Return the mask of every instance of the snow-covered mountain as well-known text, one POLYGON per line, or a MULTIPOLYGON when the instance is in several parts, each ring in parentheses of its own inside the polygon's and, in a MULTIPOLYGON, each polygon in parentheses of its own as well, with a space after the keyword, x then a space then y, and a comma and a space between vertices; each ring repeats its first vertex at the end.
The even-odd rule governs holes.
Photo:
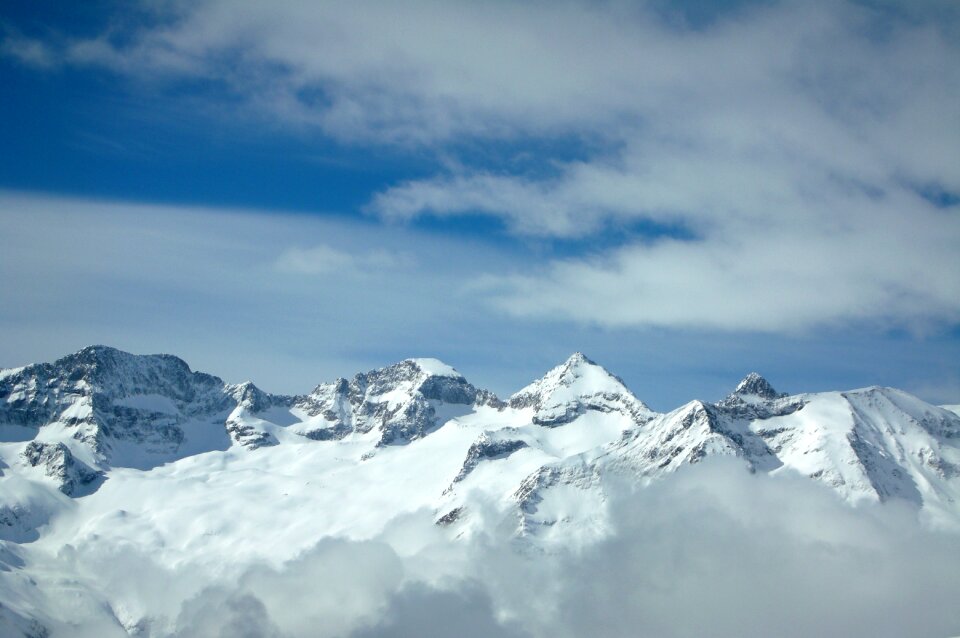
MULTIPOLYGON (((134 468, 145 472, 198 454, 217 452, 235 459, 240 450, 267 456, 261 448, 288 445, 360 450, 364 463, 386 447, 405 447, 430 437, 445 445, 438 453, 452 470, 429 491, 437 508, 468 506, 457 494, 478 490, 513 499, 524 512, 552 486, 590 483, 583 478, 616 472, 643 479, 660 477, 711 455, 739 456, 750 470, 768 472, 794 471, 824 483, 852 502, 902 498, 947 516, 958 515, 956 478, 960 475, 960 416, 894 389, 878 388, 790 396, 778 392, 756 372, 746 376, 729 396, 715 404, 695 400, 666 414, 657 414, 633 395, 621 380, 579 352, 504 401, 470 383, 452 367, 434 359, 409 359, 388 367, 318 385, 308 396, 267 395, 250 382, 232 386, 211 375, 191 371, 183 360, 169 355, 134 355, 104 346, 91 346, 57 361, 0 371, 0 426, 3 430, 1 459, 15 475, 51 486, 68 496, 81 497, 96 491, 115 468, 134 468)), ((398 458, 410 456, 412 472, 418 450, 397 451, 398 458)))
POLYGON ((341 439, 350 434, 371 434, 377 446, 406 443, 424 436, 450 419, 468 413, 476 406, 488 404, 500 406, 494 394, 474 388, 453 368, 435 359, 409 359, 386 368, 356 375, 352 380, 338 379, 334 383, 320 385, 309 395, 295 400, 295 414, 303 420, 296 432, 315 440, 341 439))
MULTIPOLYGON (((287 560, 325 536, 371 539, 399 516, 427 509, 444 535, 459 539, 506 528, 516 541, 541 548, 587 544, 608 534, 608 486, 613 482, 651 483, 714 455, 739 459, 747 471, 804 476, 834 491, 851 505, 896 499, 913 507, 932 525, 960 528, 960 416, 896 389, 875 387, 849 391, 791 395, 779 393, 760 375, 748 374, 728 397, 714 404, 696 400, 662 415, 651 410, 615 376, 579 352, 506 400, 472 385, 452 367, 433 359, 409 359, 388 367, 323 384, 305 396, 271 396, 250 383, 235 385, 190 369, 184 361, 168 355, 139 356, 96 345, 54 362, 0 371, 0 548, 16 556, 26 546, 48 554, 133 542, 168 565, 217 566, 287 560), (271 522, 271 543, 261 543, 263 521, 271 522)), ((4 560, 9 573, 0 583, 0 594, 20 601, 7 616, 30 619, 45 595, 15 579, 17 560, 4 560)), ((134 611, 116 612, 119 624, 128 628, 143 620, 134 611)))
POLYGON ((182 359, 167 355, 138 356, 103 346, 91 346, 57 361, 0 372, 0 420, 5 432, 4 441, 32 441, 22 455, 31 467, 42 467, 58 481, 58 487, 68 495, 81 488, 90 478, 112 467, 135 467, 143 470, 196 453, 228 448, 234 442, 250 446, 251 434, 233 425, 244 409, 262 412, 277 402, 290 402, 285 398, 268 396, 250 384, 231 386, 210 375, 192 371, 182 359))

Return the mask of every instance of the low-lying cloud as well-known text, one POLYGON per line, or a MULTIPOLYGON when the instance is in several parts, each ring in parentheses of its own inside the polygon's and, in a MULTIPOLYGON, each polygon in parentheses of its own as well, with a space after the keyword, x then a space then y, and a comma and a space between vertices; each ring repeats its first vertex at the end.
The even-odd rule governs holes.
POLYGON ((960 632, 960 614, 954 599, 960 580, 960 534, 929 530, 918 523, 917 512, 903 502, 852 509, 827 489, 802 478, 750 475, 739 463, 720 460, 693 467, 644 489, 608 484, 613 534, 585 547, 530 551, 506 537, 444 540, 428 513, 399 522, 376 540, 360 542, 329 538, 283 565, 223 565, 220 577, 209 568, 161 568, 132 548, 85 548, 62 554, 38 576, 54 615, 41 619, 58 635, 118 636, 135 627, 149 636, 479 636, 790 636, 951 636, 960 632), (65 599, 56 593, 68 582, 84 594, 65 599), (43 580, 59 572, 60 589, 43 580), (411 530, 420 526, 419 543, 410 544, 411 530))

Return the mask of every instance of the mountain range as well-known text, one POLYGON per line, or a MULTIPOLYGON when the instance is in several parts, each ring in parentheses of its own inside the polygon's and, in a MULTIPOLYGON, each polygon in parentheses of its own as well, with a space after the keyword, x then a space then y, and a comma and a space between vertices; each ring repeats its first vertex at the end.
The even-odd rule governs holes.
MULTIPOLYGON (((0 621, 24 635, 42 635, 29 610, 42 607, 42 595, 25 575, 18 581, 26 545, 55 553, 66 547, 135 543, 168 564, 218 565, 243 560, 285 561, 324 537, 373 538, 391 521, 415 512, 429 511, 439 533, 466 539, 496 529, 528 547, 581 546, 608 533, 608 488, 614 481, 642 487, 712 457, 731 457, 748 472, 800 477, 823 486, 854 508, 863 503, 899 501, 934 526, 960 529, 960 419, 955 408, 937 407, 903 391, 884 387, 792 395, 776 391, 761 375, 750 373, 721 402, 692 401, 666 413, 656 413, 604 368, 579 352, 507 398, 474 386, 452 367, 435 359, 407 359, 391 366, 322 384, 304 396, 270 395, 250 383, 228 384, 170 355, 136 355, 96 345, 55 361, 0 371, 0 567, 9 577, 0 583, 0 621)), ((117 620, 128 632, 142 620, 131 611, 117 620)))

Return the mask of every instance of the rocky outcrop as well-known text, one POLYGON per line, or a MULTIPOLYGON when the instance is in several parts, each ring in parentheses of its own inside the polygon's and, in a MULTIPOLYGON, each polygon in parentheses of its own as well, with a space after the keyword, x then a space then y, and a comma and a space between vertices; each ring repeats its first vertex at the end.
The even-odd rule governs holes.
POLYGON ((316 440, 338 439, 352 433, 378 433, 377 446, 404 444, 422 437, 443 423, 440 418, 470 412, 477 404, 497 406, 501 404, 493 394, 476 388, 454 370, 436 360, 409 359, 394 365, 357 375, 351 380, 339 379, 333 383, 320 385, 309 395, 299 400, 295 405, 313 417, 321 417, 320 421, 300 430, 303 435, 316 440))
POLYGON ((453 479, 454 483, 462 481, 478 466, 481 461, 502 459, 507 457, 519 450, 528 447, 527 442, 519 439, 501 439, 490 433, 485 433, 469 447, 463 464, 457 476, 453 479))
POLYGON ((569 423, 589 411, 610 412, 620 412, 628 415, 639 424, 653 417, 654 413, 628 390, 620 379, 592 361, 578 351, 561 365, 552 369, 542 378, 511 396, 508 403, 509 407, 516 409, 533 409, 533 423, 548 427, 555 427, 569 423))
POLYGON ((29 442, 21 455, 27 466, 43 468, 45 476, 55 480, 59 490, 69 496, 78 496, 93 490, 102 479, 102 473, 94 470, 74 456, 68 447, 62 443, 43 443, 36 441, 29 442))

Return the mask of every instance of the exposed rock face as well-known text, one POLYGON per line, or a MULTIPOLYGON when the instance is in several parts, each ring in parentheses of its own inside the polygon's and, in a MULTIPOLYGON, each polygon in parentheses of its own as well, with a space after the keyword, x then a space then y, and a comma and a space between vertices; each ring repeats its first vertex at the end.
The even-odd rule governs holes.
POLYGON ((468 450, 464 463, 460 471, 453 481, 455 483, 461 481, 475 469, 481 461, 506 458, 515 452, 529 446, 525 441, 517 439, 498 439, 491 433, 484 433, 468 450))
POLYGON ((267 428, 267 423, 257 416, 274 407, 289 407, 296 400, 292 397, 272 395, 264 392, 251 383, 247 382, 232 386, 226 386, 225 391, 237 404, 225 421, 225 428, 232 441, 250 450, 278 444, 278 440, 267 428))
POLYGON ((191 371, 185 362, 171 355, 137 356, 104 346, 91 346, 51 363, 36 364, 22 368, 0 379, 0 418, 4 422, 33 427, 39 427, 59 417, 70 426, 92 421, 121 433, 131 424, 129 411, 113 405, 116 400, 137 395, 160 395, 198 412, 214 408, 223 402, 221 380, 210 375, 191 371), (79 398, 88 398, 87 405, 94 409, 107 409, 107 414, 89 414, 82 410, 64 414, 64 410, 73 406, 79 398))
POLYGON ((262 412, 276 405, 284 405, 289 403, 289 397, 277 397, 264 392, 258 388, 251 382, 246 382, 241 384, 226 387, 226 391, 236 403, 238 407, 242 407, 252 413, 257 413, 262 412))
MULTIPOLYGON (((87 468, 94 472, 113 466, 147 466, 172 460, 182 455, 188 429, 212 422, 218 423, 239 443, 254 447, 268 437, 251 431, 250 425, 229 418, 238 406, 251 415, 292 398, 268 396, 250 383, 233 386, 226 385, 217 377, 191 370, 183 360, 169 355, 134 355, 104 346, 92 346, 51 363, 37 364, 11 371, 0 377, 0 423, 38 429, 55 424, 62 426, 71 439, 91 450, 96 468, 87 468)), ((73 489, 74 483, 67 482, 65 489, 73 489)), ((64 455, 70 455, 69 445, 64 448, 64 455)))
POLYGON ((764 377, 755 372, 751 372, 739 383, 734 391, 732 396, 753 396, 769 400, 786 396, 788 395, 777 392, 764 377))
POLYGON ((247 420, 231 415, 225 422, 226 431, 234 442, 252 451, 261 447, 276 445, 278 442, 275 436, 251 423, 247 420))
POLYGON ((39 428, 47 423, 58 422, 73 430, 75 439, 88 445, 105 461, 109 460, 111 443, 120 440, 148 445, 156 449, 175 450, 185 437, 179 423, 185 417, 222 410, 230 403, 222 391, 223 383, 214 376, 191 372, 185 362, 169 355, 137 356, 102 346, 92 346, 50 364, 32 365, 0 380, 0 422, 39 428))
POLYGON ((458 507, 451 510, 436 520, 436 525, 442 527, 450 526, 461 519, 465 512, 464 507, 458 507))
MULTIPOLYGON (((504 402, 468 383, 457 371, 435 360, 415 359, 322 386, 306 397, 268 395, 250 383, 227 385, 214 377, 195 373, 174 356, 139 357, 96 346, 54 363, 0 371, 0 541, 0 574, 32 567, 4 550, 31 542, 50 556, 78 540, 92 549, 136 538, 178 564, 233 561, 239 547, 257 556, 264 544, 255 542, 265 523, 284 531, 282 544, 306 552, 321 537, 343 535, 370 538, 412 513, 430 511, 437 533, 449 538, 504 538, 529 551, 584 547, 614 530, 618 520, 612 510, 625 494, 717 456, 719 468, 686 475, 724 484, 729 471, 797 475, 818 483, 851 503, 899 500, 946 527, 960 527, 960 416, 897 390, 879 387, 789 396, 779 393, 759 375, 749 374, 728 397, 716 403, 693 401, 664 414, 653 413, 613 375, 578 353, 504 402), (110 489, 94 492, 107 479, 110 489)), ((6 599, 0 607, 0 625, 31 635, 33 602, 27 597, 11 617, 6 599)), ((135 633, 158 629, 140 617, 122 626, 135 633)))
POLYGON ((42 467, 48 477, 52 478, 57 482, 59 490, 69 496, 76 496, 89 491, 102 479, 102 473, 94 470, 84 463, 75 458, 67 446, 62 443, 43 444, 37 441, 28 443, 22 454, 24 460, 30 467, 42 467))
POLYGON ((378 445, 404 444, 422 437, 442 423, 439 419, 446 416, 469 412, 477 404, 497 406, 500 402, 492 393, 478 390, 453 369, 436 360, 410 359, 388 367, 357 375, 350 381, 341 378, 331 384, 323 384, 295 404, 309 415, 323 417, 320 423, 308 429, 301 430, 304 436, 317 440, 338 439, 354 432, 364 434, 373 431, 379 432, 378 445))
POLYGON ((582 491, 588 501, 602 482, 601 477, 613 474, 629 477, 661 477, 712 456, 738 457, 753 472, 796 472, 829 486, 850 502, 902 499, 937 512, 954 511, 960 494, 960 452, 955 443, 960 433, 960 421, 952 412, 932 406, 898 390, 876 387, 853 391, 790 396, 778 392, 756 374, 748 376, 731 395, 716 404, 694 401, 642 423, 619 439, 588 453, 548 463, 527 476, 514 496, 519 510, 521 533, 537 534, 561 522, 540 511, 540 502, 558 490, 582 491))
POLYGON ((804 402, 802 398, 792 397, 785 393, 777 392, 766 379, 753 371, 741 381, 733 392, 714 406, 727 417, 751 420, 759 418, 768 418, 785 415, 802 409, 804 402))
MULTIPOLYGON (((580 492, 602 504, 604 477, 614 475, 631 480, 650 481, 713 456, 734 457, 754 472, 794 471, 829 486, 850 501, 900 499, 950 512, 960 498, 960 417, 889 387, 791 396, 777 392, 763 377, 751 372, 728 397, 714 404, 696 400, 665 414, 654 413, 625 387, 621 380, 578 352, 506 401, 473 386, 454 369, 434 359, 413 359, 317 387, 311 394, 299 397, 271 395, 248 383, 229 385, 214 376, 193 372, 181 359, 165 355, 137 356, 96 345, 54 362, 0 372, 0 429, 5 427, 0 460, 32 481, 52 482, 64 495, 81 496, 95 489, 115 466, 149 469, 191 455, 231 447, 255 450, 293 443, 331 442, 350 437, 349 457, 376 466, 380 456, 397 459, 403 445, 422 440, 445 424, 452 424, 427 445, 450 458, 437 489, 436 513, 459 511, 449 524, 469 527, 469 494, 491 489, 516 505, 522 533, 538 533, 566 519, 566 498, 580 492), (563 494, 559 505, 546 507, 551 495, 563 494)), ((9 533, 27 538, 46 519, 27 516, 25 500, 0 503, 9 533)))

